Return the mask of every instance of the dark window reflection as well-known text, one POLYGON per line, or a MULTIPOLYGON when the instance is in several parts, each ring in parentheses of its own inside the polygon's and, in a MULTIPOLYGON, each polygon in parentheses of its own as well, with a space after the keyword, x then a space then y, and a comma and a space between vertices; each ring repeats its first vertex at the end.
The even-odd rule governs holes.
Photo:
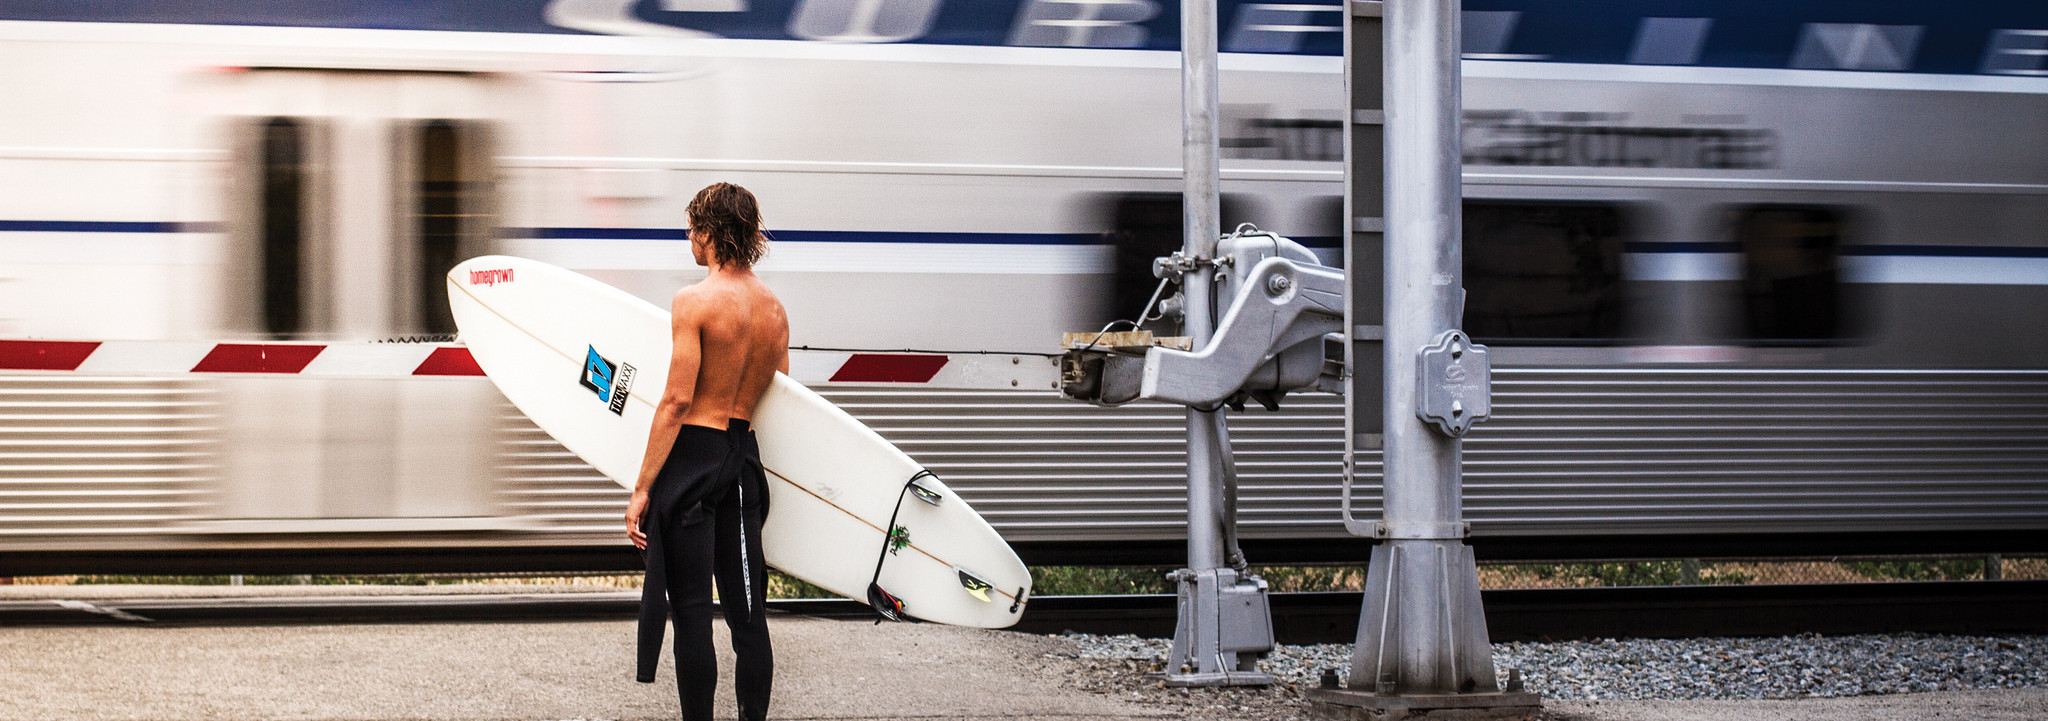
POLYGON ((460 259, 465 232, 474 226, 467 211, 475 207, 480 184, 466 171, 473 166, 466 155, 471 144, 466 143, 462 126, 445 120, 427 121, 420 129, 416 178, 415 228, 418 240, 417 267, 414 274, 419 302, 418 316, 423 332, 439 334, 454 333, 456 329, 448 304, 445 275, 460 259))
MULTIPOLYGON (((1180 249, 1184 246, 1181 195, 1176 193, 1141 193, 1115 196, 1110 206, 1111 228, 1107 239, 1116 249, 1111 317, 1121 319, 1135 319, 1157 288, 1159 281, 1152 273, 1153 261, 1180 249)), ((1220 201, 1221 228, 1226 234, 1246 218, 1241 198, 1224 195, 1220 201)), ((1146 325, 1147 329, 1163 333, 1179 332, 1171 318, 1146 325)))
POLYGON ((1761 205, 1732 210, 1732 235, 1744 258, 1743 296, 1747 338, 1759 340, 1824 340, 1843 336, 1842 295, 1839 268, 1839 253, 1845 230, 1844 215, 1836 209, 1809 206, 1761 205))
POLYGON ((1586 342, 1617 338, 1622 332, 1622 256, 1626 227, 1620 207, 1605 204, 1495 201, 1467 201, 1463 214, 1464 268, 1467 299, 1463 322, 1465 331, 1476 340, 1561 343, 1586 342))
POLYGON ((1308 226, 1302 229, 1303 233, 1292 238, 1313 250, 1321 261, 1330 267, 1344 268, 1343 242, 1348 232, 1348 224, 1345 220, 1344 199, 1340 196, 1319 196, 1309 200, 1307 205, 1311 208, 1308 226))
POLYGON ((455 331, 455 317, 449 313, 449 289, 444 278, 457 261, 457 251, 463 239, 463 175, 461 171, 461 148, 455 136, 455 125, 446 121, 429 121, 420 131, 420 164, 414 221, 420 242, 420 264, 414 273, 420 299, 420 322, 423 331, 432 334, 450 334, 455 331))
POLYGON ((261 137, 260 243, 261 247, 261 328, 274 337, 291 337, 304 331, 301 285, 301 268, 304 254, 305 186, 308 171, 304 129, 298 121, 290 118, 271 118, 263 123, 261 137))

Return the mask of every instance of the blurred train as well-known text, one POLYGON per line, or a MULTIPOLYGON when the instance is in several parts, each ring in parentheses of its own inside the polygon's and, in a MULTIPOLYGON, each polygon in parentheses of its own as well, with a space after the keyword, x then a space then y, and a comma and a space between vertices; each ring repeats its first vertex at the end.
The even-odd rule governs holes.
MULTIPOLYGON (((0 339, 368 342, 452 333, 440 277, 457 259, 497 251, 557 262, 657 301, 698 276, 683 243, 683 204, 704 183, 730 179, 760 194, 776 242, 760 273, 787 300, 798 347, 1051 354, 1059 335, 1134 313, 1152 287, 1149 260, 1179 245, 1178 8, 1173 0, 288 0, 235 7, 198 0, 0 3, 0 339)), ((1466 330, 1495 349, 1495 417, 1466 443, 1466 506, 1482 557, 2048 550, 2048 8, 2030 3, 1469 0, 1464 7, 1466 330)), ((617 528, 625 493, 553 444, 479 379, 356 379, 0 370, 0 575, 81 570, 610 568, 635 563, 617 528)), ((947 479, 1034 562, 1173 563, 1180 555, 1184 463, 1176 408, 1084 408, 1047 389, 952 389, 847 383, 822 390, 947 479)), ((1339 258, 1344 120, 1339 2, 1221 2, 1225 223, 1256 222, 1339 258)), ((1304 395, 1280 412, 1233 413, 1242 530, 1255 562, 1364 560, 1339 520, 1340 399, 1304 395)))

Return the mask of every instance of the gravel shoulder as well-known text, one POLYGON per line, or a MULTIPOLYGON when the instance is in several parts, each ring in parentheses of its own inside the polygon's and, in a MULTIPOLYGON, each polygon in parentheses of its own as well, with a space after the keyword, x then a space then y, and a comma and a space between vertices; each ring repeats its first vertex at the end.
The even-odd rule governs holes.
POLYGON ((2038 721, 2048 717, 2048 689, 2037 689, 1943 692, 1831 698, 1783 700, 1601 701, 1546 701, 1546 716, 1557 721, 1882 721, 1890 719, 1918 721, 1950 720, 1961 721, 2038 721))
MULTIPOLYGON (((1495 669, 1522 668, 1528 688, 1544 696, 1545 718, 1557 721, 1684 721, 1948 719, 2048 720, 2048 636, 1975 637, 1898 634, 1822 637, 1570 641, 1495 645, 1495 669)), ((1064 660, 1072 686, 1191 720, 1297 721, 1309 719, 1302 694, 1324 670, 1348 668, 1349 645, 1281 646, 1260 665, 1280 682, 1266 689, 1169 689, 1144 674, 1162 668, 1168 645, 1166 640, 1076 634, 1058 637, 1068 645, 1052 654, 1064 660)))

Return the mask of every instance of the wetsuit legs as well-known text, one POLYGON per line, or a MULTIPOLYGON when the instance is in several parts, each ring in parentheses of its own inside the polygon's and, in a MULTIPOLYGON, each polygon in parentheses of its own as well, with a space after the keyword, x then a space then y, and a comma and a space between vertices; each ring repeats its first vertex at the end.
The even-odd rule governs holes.
POLYGON ((684 721, 712 718, 718 666, 711 635, 711 593, 714 577, 736 658, 735 683, 741 721, 765 720, 772 686, 773 660, 765 610, 767 579, 760 534, 764 519, 753 497, 765 490, 756 484, 740 483, 730 492, 706 502, 715 503, 711 517, 674 529, 670 535, 668 584, 676 633, 674 655, 684 721), (747 496, 747 508, 741 504, 741 496, 747 496))
POLYGON ((761 542, 762 504, 756 500, 753 484, 743 481, 716 509, 717 540, 715 549, 719 594, 736 659, 735 687, 741 721, 765 719, 770 697, 773 673, 773 657, 765 610, 767 575, 761 542))
POLYGON ((761 535, 768 503, 767 480, 760 466, 758 448, 744 421, 734 421, 737 429, 717 430, 685 425, 653 488, 654 505, 649 511, 649 589, 643 596, 636 677, 644 683, 653 681, 661 641, 662 619, 672 614, 675 630, 674 654, 682 716, 685 721, 712 718, 718 669, 710 624, 713 584, 718 590, 736 657, 735 682, 741 720, 766 719, 774 667, 766 620, 767 573, 761 535))
POLYGON ((714 546, 717 525, 713 519, 706 518, 696 523, 668 529, 670 544, 666 550, 668 593, 675 630, 674 656, 682 714, 684 721, 709 720, 713 718, 713 702, 717 680, 717 661, 711 638, 712 591, 713 571, 711 554, 704 552, 714 546))

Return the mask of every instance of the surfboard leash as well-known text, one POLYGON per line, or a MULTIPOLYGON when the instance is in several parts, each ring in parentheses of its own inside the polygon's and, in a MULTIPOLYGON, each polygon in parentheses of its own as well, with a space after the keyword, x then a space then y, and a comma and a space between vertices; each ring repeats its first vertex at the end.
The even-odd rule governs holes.
POLYGON ((878 624, 883 620, 898 621, 917 621, 906 612, 902 601, 879 586, 879 576, 888 557, 910 543, 908 529, 897 526, 904 496, 914 494, 919 500, 934 506, 938 505, 942 498, 938 493, 918 484, 918 480, 927 477, 937 478, 935 474, 925 469, 921 469, 907 480, 900 491, 890 518, 884 530, 884 540, 878 556, 868 589, 869 604, 879 613, 878 624))

